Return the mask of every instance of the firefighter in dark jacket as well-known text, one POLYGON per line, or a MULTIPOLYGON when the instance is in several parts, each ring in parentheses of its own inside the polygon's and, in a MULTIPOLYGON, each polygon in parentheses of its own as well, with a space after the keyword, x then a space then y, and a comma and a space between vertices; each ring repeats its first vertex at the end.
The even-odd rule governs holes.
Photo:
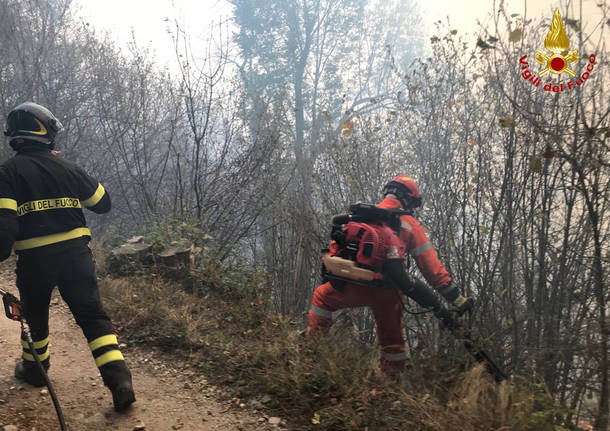
MULTIPOLYGON (((403 310, 401 293, 394 289, 365 286, 355 283, 347 283, 340 289, 336 289, 330 281, 318 286, 314 292, 309 317, 307 335, 311 336, 321 332, 326 332, 332 323, 332 314, 339 309, 366 306, 370 307, 376 320, 378 336, 381 349, 381 369, 389 374, 394 374, 402 370, 407 358, 402 324, 403 310)), ((436 302, 428 300, 427 296, 411 290, 414 286, 405 272, 404 257, 407 252, 413 257, 418 267, 428 282, 450 303, 462 313, 472 310, 473 300, 462 296, 445 268, 441 263, 426 234, 415 218, 410 215, 401 215, 400 220, 398 252, 387 256, 380 274, 395 287, 400 288, 425 307, 434 306, 436 302)), ((422 205, 417 184, 408 176, 398 176, 390 181, 383 190, 384 199, 375 206, 386 209, 399 208, 406 210, 412 210, 422 205)))
MULTIPOLYGON (((53 154, 55 136, 63 127, 47 108, 27 101, 9 112, 5 134, 16 155, 0 165, 0 261, 8 258, 13 248, 17 254, 17 285, 24 308, 24 315, 29 324, 37 353, 45 369, 50 365, 48 314, 51 293, 56 285, 83 332, 104 382, 112 393, 115 410, 120 411, 130 406, 135 400, 130 372, 119 349, 117 339, 113 332, 111 322, 102 306, 89 244, 90 237, 82 207, 98 213, 107 213, 111 206, 110 197, 101 185, 76 165, 53 154)), ((36 386, 42 386, 46 383, 37 368, 32 355, 22 333, 23 359, 15 366, 15 377, 36 386)))

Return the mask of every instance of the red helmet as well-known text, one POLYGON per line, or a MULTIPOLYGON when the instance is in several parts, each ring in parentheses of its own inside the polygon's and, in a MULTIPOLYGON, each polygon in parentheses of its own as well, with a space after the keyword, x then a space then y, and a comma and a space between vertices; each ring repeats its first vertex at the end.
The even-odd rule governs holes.
POLYGON ((401 203, 404 209, 412 209, 421 206, 422 201, 417 184, 413 179, 405 175, 401 175, 394 178, 389 182, 385 186, 382 193, 385 196, 392 193, 401 203))

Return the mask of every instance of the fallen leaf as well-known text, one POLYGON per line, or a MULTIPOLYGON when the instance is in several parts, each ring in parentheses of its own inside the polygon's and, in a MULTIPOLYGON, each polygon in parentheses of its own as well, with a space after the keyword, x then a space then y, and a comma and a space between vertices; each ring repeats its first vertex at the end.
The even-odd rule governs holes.
POLYGON ((555 157, 556 153, 556 151, 552 149, 550 145, 547 144, 544 151, 542 155, 545 159, 551 159, 555 157))
POLYGON ((509 40, 512 42, 518 42, 522 37, 522 29, 518 29, 514 30, 510 33, 509 40))
POLYGON ((499 119, 499 125, 504 128, 506 128, 511 127, 515 125, 514 119, 513 119, 512 115, 506 115, 508 116, 499 119))
POLYGON ((320 415, 318 413, 314 413, 314 414, 311 420, 312 424, 320 424, 320 415))
POLYGON ((491 48, 495 48, 484 41, 480 38, 478 38, 476 45, 478 47, 484 50, 487 49, 491 48))
POLYGON ((542 164, 540 158, 536 157, 532 159, 530 163, 530 168, 533 172, 538 173, 540 173, 542 170, 542 164))

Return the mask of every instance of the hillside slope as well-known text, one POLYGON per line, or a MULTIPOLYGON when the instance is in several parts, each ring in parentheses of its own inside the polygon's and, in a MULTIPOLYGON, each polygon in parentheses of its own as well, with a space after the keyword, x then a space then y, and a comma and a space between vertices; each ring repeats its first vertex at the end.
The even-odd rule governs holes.
MULTIPOLYGON (((259 414, 234 407, 230 404, 217 401, 219 390, 207 384, 206 380, 189 369, 188 363, 178 361, 157 351, 126 346, 122 349, 133 374, 137 401, 127 413, 117 414, 112 408, 112 397, 103 384, 90 353, 85 339, 59 295, 55 291, 50 312, 50 333, 51 363, 50 376, 60 402, 69 429, 75 431, 134 430, 138 424, 145 426, 144 430, 242 430, 274 428, 259 414)), ((20 430, 60 429, 50 396, 41 392, 41 388, 35 388, 17 381, 13 376, 14 366, 20 356, 19 334, 20 328, 19 323, 0 317, 0 426, 15 425, 20 430)), ((15 293, 14 274, 10 262, 0 267, 0 282, 2 289, 15 293)))

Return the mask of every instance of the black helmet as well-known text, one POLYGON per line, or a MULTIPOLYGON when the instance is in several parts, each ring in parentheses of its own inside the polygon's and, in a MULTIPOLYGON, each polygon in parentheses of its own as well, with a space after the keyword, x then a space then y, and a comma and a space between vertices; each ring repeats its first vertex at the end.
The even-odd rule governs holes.
POLYGON ((9 142, 13 147, 13 143, 19 143, 18 139, 34 141, 44 144, 51 147, 56 134, 64 128, 61 123, 46 107, 28 101, 17 106, 8 114, 6 128, 4 134, 9 138, 9 142))

